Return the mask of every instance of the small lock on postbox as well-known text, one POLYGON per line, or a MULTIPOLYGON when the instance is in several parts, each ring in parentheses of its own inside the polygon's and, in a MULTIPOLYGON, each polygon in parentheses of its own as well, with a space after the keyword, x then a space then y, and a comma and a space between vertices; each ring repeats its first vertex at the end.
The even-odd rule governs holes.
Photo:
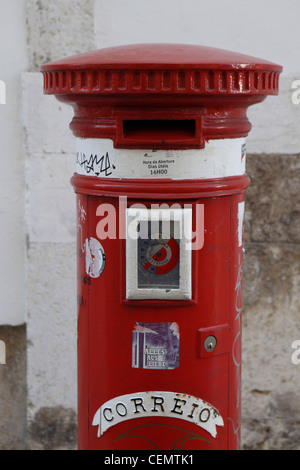
POLYGON ((71 181, 77 196, 78 316, 78 449, 163 450, 239 449, 241 424, 241 349, 244 195, 250 181, 245 171, 246 153, 246 138, 251 127, 246 115, 248 106, 262 101, 266 95, 277 95, 281 66, 259 59, 218 49, 193 45, 163 44, 143 44, 108 48, 86 53, 43 65, 44 92, 74 107, 74 117, 70 126, 76 138, 76 170, 71 181))

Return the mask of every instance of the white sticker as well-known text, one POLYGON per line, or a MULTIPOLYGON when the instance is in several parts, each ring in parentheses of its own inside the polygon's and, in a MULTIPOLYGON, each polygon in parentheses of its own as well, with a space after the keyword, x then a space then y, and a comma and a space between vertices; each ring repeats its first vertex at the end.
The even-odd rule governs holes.
POLYGON ((102 273, 105 267, 106 259, 105 255, 104 250, 100 242, 96 239, 91 237, 91 238, 85 240, 85 254, 86 270, 86 274, 93 278, 98 278, 102 273))
POLYGON ((204 149, 171 150, 123 149, 114 148, 112 139, 85 138, 76 138, 76 173, 83 175, 104 178, 135 178, 160 179, 164 178, 171 179, 197 179, 220 178, 243 175, 245 171, 245 138, 229 139, 217 139, 206 142, 204 149))
POLYGON ((157 177, 161 178, 166 177, 171 177, 177 174, 180 164, 180 154, 176 154, 175 151, 170 150, 165 152, 165 156, 161 158, 161 154, 156 157, 156 152, 146 152, 141 160, 141 176, 150 178, 157 177))
POLYGON ((92 423, 93 426, 98 426, 98 430, 97 434, 98 438, 111 427, 120 423, 131 419, 153 417, 168 417, 180 419, 194 424, 206 430, 211 436, 215 438, 217 434, 217 426, 224 426, 224 422, 219 412, 213 406, 199 398, 181 393, 160 391, 150 391, 148 392, 141 392, 120 396, 112 399, 103 404, 94 415, 92 423))

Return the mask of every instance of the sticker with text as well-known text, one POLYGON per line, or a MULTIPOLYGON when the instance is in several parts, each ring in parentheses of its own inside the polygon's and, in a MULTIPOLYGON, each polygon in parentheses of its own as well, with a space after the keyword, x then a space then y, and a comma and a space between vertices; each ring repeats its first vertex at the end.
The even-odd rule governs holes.
POLYGON ((132 334, 132 368, 153 369, 173 369, 179 366, 179 329, 178 324, 174 322, 170 323, 161 323, 137 322, 134 330, 132 334))

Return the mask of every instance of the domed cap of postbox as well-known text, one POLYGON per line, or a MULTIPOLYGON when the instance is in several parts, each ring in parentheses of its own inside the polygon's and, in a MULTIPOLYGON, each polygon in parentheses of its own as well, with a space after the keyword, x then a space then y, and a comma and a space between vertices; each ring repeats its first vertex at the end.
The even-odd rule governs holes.
POLYGON ((191 148, 204 148, 207 140, 221 138, 235 138, 248 135, 251 125, 246 115, 247 107, 264 99, 266 95, 278 93, 278 80, 282 67, 267 61, 223 50, 196 45, 164 44, 140 44, 107 48, 81 54, 43 65, 40 69, 44 75, 44 94, 53 94, 61 101, 73 106, 75 115, 69 127, 75 136, 85 138, 112 138, 116 148, 186 149, 191 148))
POLYGON ((278 79, 282 67, 273 63, 253 57, 220 49, 196 45, 178 44, 138 44, 123 46, 111 47, 77 55, 43 65, 41 69, 44 76, 44 93, 49 94, 62 95, 71 94, 91 95, 131 94, 153 94, 166 95, 170 94, 193 95, 271 95, 278 94, 278 79))

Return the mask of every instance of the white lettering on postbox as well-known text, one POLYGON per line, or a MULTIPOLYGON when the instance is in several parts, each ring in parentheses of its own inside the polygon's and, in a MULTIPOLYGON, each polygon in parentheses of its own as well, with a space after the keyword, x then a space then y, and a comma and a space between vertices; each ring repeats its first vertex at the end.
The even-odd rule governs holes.
POLYGON ((93 426, 98 426, 98 438, 112 426, 116 425, 123 421, 137 418, 158 417, 168 417, 181 419, 193 423, 207 431, 211 436, 215 438, 217 434, 217 426, 224 426, 224 422, 219 412, 213 406, 199 398, 192 396, 180 393, 160 391, 151 391, 149 392, 142 392, 120 396, 112 399, 103 404, 94 415, 92 423, 93 426))

